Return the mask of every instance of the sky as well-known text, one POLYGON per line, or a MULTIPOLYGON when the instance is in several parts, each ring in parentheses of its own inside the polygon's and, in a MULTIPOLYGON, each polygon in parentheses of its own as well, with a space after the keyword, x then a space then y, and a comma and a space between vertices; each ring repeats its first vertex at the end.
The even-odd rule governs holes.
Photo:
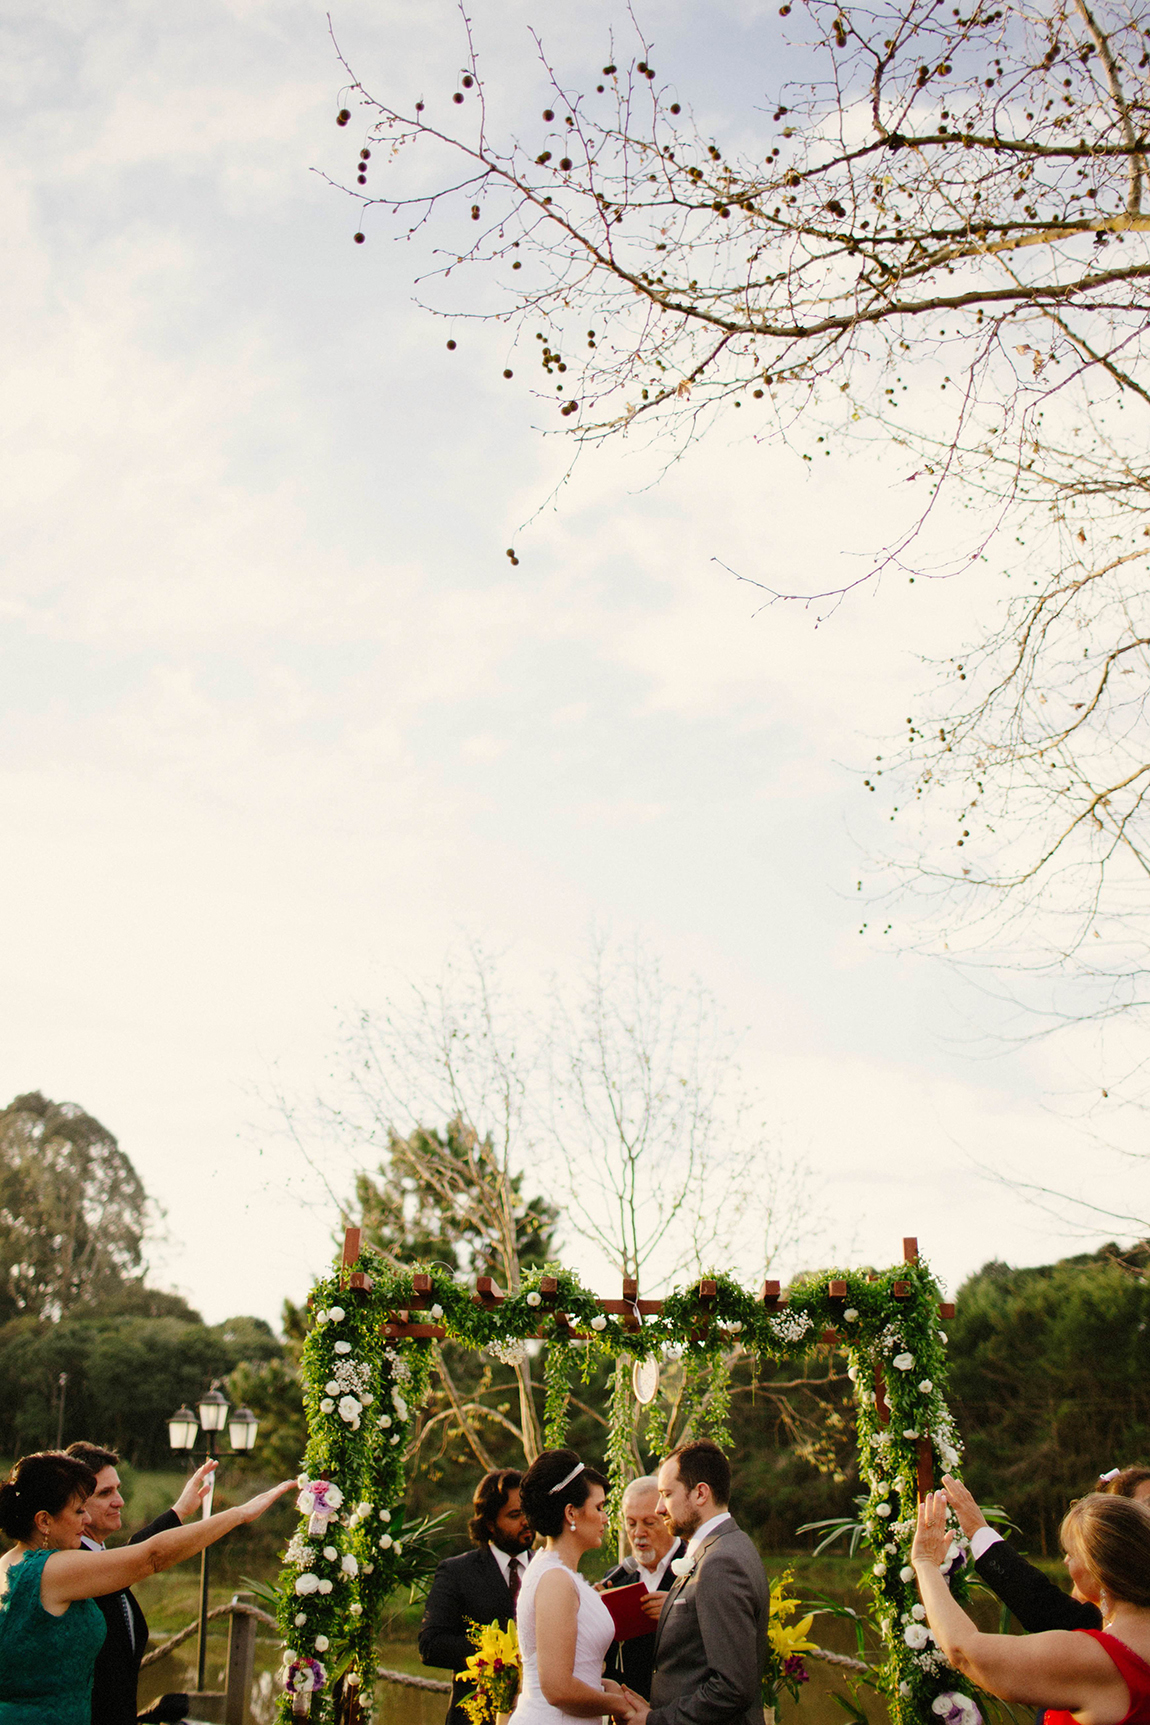
MULTIPOLYGON (((329 1256, 336 1215, 326 1187, 284 1131, 274 1098, 333 1097, 340 1026, 410 982, 434 979, 462 940, 487 942, 530 1012, 549 975, 576 967, 591 927, 644 938, 675 978, 700 977, 736 1031, 777 1152, 806 1161, 817 1232, 794 1255, 890 1263, 911 1233, 951 1288, 989 1258, 1038 1263, 1111 1237, 1069 1229, 1000 1176, 1079 1190, 1098 1174, 1098 1144, 1067 1098, 1093 1080, 1090 1036, 1029 1046, 1003 1039, 1004 1011, 944 963, 861 936, 858 885, 875 842, 860 776, 930 676, 922 660, 951 652, 995 599, 993 586, 883 582, 818 622, 812 609, 771 607, 729 571, 803 590, 842 578, 902 520, 907 503, 888 451, 837 458, 817 473, 725 424, 666 474, 656 451, 624 445, 586 454, 557 493, 571 451, 539 432, 528 387, 503 381, 507 335, 472 327, 450 355, 444 325, 415 303, 415 252, 375 229, 356 247, 357 210, 320 176, 344 174, 357 140, 333 125, 342 81, 323 8, 293 0, 127 0, 120 6, 41 0, 7 7, 3 29, 3 574, 0 578, 0 952, 0 1090, 78 1101, 115 1133, 164 1213, 151 1252, 153 1279, 181 1289, 211 1321, 243 1310, 275 1319, 329 1256)), ((752 139, 787 67, 775 6, 683 0, 641 14, 660 68, 724 139, 752 139)), ((543 16, 522 0, 480 1, 469 14, 508 129, 533 112, 541 85, 529 25, 573 76, 599 64, 625 13, 599 0, 543 16)), ((350 0, 331 15, 340 44, 370 88, 448 90, 462 53, 458 12, 443 0, 412 7, 350 0)), ((596 1266, 573 1240, 566 1255, 592 1277, 596 1266)))

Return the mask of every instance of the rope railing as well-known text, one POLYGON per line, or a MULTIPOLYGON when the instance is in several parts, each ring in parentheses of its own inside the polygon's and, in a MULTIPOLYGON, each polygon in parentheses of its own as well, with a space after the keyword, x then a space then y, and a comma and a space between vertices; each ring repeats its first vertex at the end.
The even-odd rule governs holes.
POLYGON ((379 1666, 376 1675, 382 1680, 396 1685, 438 1693, 450 1693, 454 1685, 449 1681, 426 1678, 411 1674, 397 1671, 379 1666))
MULTIPOLYGON (((376 1673, 380 1680, 395 1685, 435 1693, 451 1693, 452 1683, 447 1680, 428 1678, 379 1666, 376 1673)), ((208 1621, 224 1617, 247 1616, 274 1629, 278 1628, 274 1618, 258 1607, 239 1601, 232 1601, 208 1611, 208 1621)), ((141 1663, 141 1668, 157 1663, 195 1634, 200 1624, 197 1619, 147 1653, 141 1663)), ((872 1669, 865 1661, 817 1647, 807 1648, 808 1655, 830 1665, 863 1673, 872 1669)))
MULTIPOLYGON (((232 1601, 209 1611, 207 1615, 208 1622, 221 1617, 248 1616, 278 1631, 276 1620, 265 1611, 241 1601, 232 1601)), ((200 1628, 198 1618, 183 1629, 161 1643, 154 1649, 146 1653, 141 1663, 141 1669, 160 1661, 193 1635, 200 1628)))
POLYGON ((844 1654, 840 1654, 824 1649, 812 1646, 806 1649, 806 1654, 827 1664, 864 1673, 868 1672, 873 1668, 865 1662, 844 1654))

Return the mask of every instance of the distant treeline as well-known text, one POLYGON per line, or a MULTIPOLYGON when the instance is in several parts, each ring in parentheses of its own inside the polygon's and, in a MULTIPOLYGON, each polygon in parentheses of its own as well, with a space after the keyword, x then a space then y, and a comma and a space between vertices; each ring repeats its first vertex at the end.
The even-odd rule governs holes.
MULTIPOLYGON (((247 1403, 260 1420, 259 1441, 248 1468, 280 1476, 297 1472, 305 1438, 297 1363, 305 1314, 286 1304, 281 1338, 259 1318, 238 1317, 210 1326, 179 1296, 148 1288, 142 1269, 148 1197, 113 1135, 77 1105, 52 1103, 34 1091, 0 1110, 0 1453, 16 1454, 54 1444, 64 1395, 63 1436, 113 1444, 137 1468, 170 1467, 166 1418, 219 1378, 233 1403, 247 1403)), ((1150 1460, 1150 1249, 1150 1242, 1124 1252, 1113 1246, 1044 1267, 1016 1270, 991 1262, 961 1286, 949 1332, 952 1406, 966 1446, 965 1477, 980 1500, 1005 1507, 1034 1551, 1055 1552, 1061 1514, 1109 1468, 1150 1460)), ((730 1421, 740 1517, 766 1550, 803 1545, 795 1530, 804 1522, 852 1514, 857 1493, 852 1396, 843 1356, 774 1361, 758 1372, 743 1358, 732 1372, 730 1421)), ((420 1510, 455 1510, 461 1528, 465 1505, 483 1465, 521 1466, 523 1453, 513 1434, 517 1392, 505 1366, 449 1344, 444 1353, 457 1404, 473 1411, 466 1431, 431 1397, 410 1485, 420 1510)), ((434 1260, 458 1269, 482 1263, 483 1239, 444 1217, 411 1183, 427 1152, 427 1133, 393 1143, 377 1177, 361 1176, 358 1194, 369 1239, 394 1262, 434 1260)), ((575 1390, 570 1440, 591 1460, 603 1461, 610 1390, 606 1365, 575 1390)), ((539 1262, 553 1254, 558 1212, 538 1200, 522 1201, 522 1262, 539 1262)), ((658 1460, 654 1423, 635 1432, 635 1469, 658 1460)), ((451 1152, 453 1124, 437 1146, 451 1152)))

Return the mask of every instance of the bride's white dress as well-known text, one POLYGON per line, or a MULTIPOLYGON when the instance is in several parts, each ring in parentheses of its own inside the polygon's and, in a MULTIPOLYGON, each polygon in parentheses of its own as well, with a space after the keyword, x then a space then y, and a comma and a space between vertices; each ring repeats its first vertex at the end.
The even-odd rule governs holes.
POLYGON ((577 1639, 573 1671, 576 1679, 593 1687, 601 1687, 603 1661, 614 1634, 613 1618, 597 1593, 584 1578, 568 1568, 553 1552, 539 1552, 530 1562, 518 1596, 516 1612, 517 1632, 523 1667, 522 1686, 512 1717, 512 1725, 594 1725, 586 1719, 567 1714, 547 1701, 539 1684, 535 1622, 535 1593, 543 1575, 557 1568, 564 1571, 578 1591, 577 1639))

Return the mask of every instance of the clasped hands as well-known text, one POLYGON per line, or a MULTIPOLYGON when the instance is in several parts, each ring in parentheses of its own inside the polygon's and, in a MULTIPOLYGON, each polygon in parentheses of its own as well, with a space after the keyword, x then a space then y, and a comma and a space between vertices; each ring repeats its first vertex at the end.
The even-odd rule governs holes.
POLYGON ((620 1685, 609 1679, 604 1679, 603 1689, 611 1698, 611 1713, 613 1717, 622 1721, 624 1725, 643 1725, 649 1710, 649 1702, 625 1685, 620 1685))

